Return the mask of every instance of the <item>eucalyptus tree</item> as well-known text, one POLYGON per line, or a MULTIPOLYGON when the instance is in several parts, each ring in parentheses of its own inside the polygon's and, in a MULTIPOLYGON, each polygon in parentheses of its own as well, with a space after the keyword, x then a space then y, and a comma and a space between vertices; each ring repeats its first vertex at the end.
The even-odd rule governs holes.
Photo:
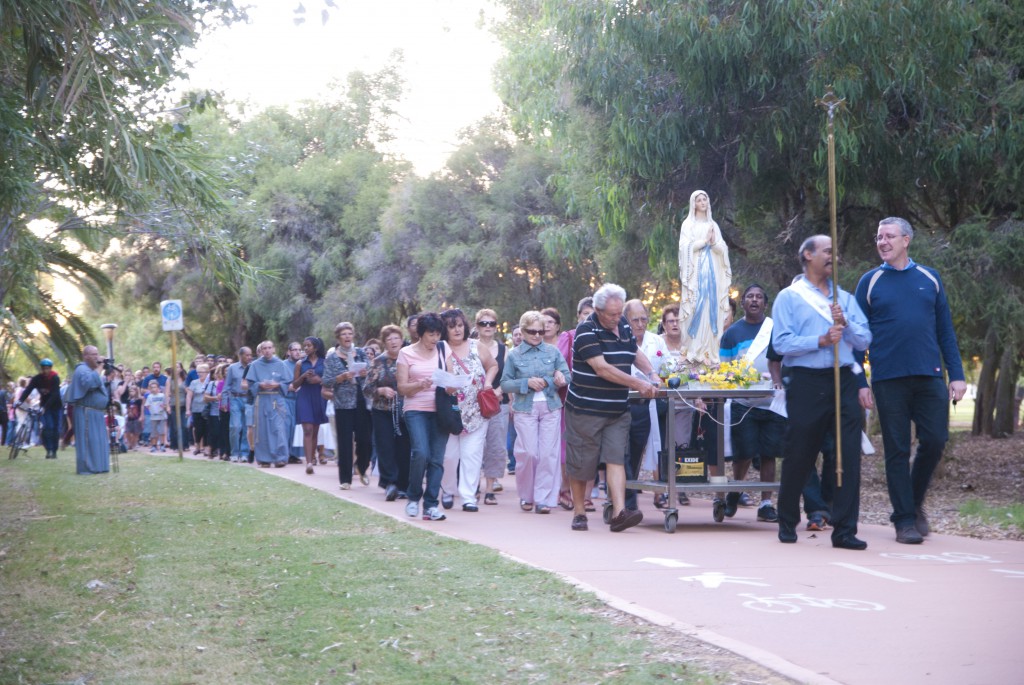
MULTIPOLYGON (((554 146, 566 159, 566 179, 578 174, 591 181, 568 184, 575 203, 595 216, 604 234, 613 238, 639 230, 655 269, 672 267, 676 229, 691 189, 701 186, 720 199, 731 240, 742 249, 751 232, 783 237, 782 243, 825 222, 823 116, 815 102, 831 84, 846 101, 837 130, 841 219, 852 231, 877 214, 902 214, 926 228, 947 232, 969 215, 1013 206, 1024 163, 1019 108, 1019 71, 1001 34, 1022 22, 1020 3, 916 0, 851 2, 820 0, 658 2, 505 0, 510 18, 498 30, 509 50, 498 80, 517 127, 554 146)), ((867 240, 855 240, 859 253, 868 252, 867 240)))
POLYGON ((371 241, 393 185, 408 171, 408 163, 388 157, 378 149, 391 142, 391 124, 402 87, 397 55, 391 64, 374 73, 353 72, 344 83, 335 83, 320 101, 299 103, 295 108, 273 107, 243 115, 228 115, 227 108, 193 115, 188 121, 195 140, 221 178, 225 191, 226 209, 204 220, 203 229, 236 246, 238 255, 255 276, 233 291, 206 275, 211 254, 183 252, 178 244, 159 234, 136 234, 113 260, 135 297, 151 305, 176 293, 186 296, 186 339, 199 350, 234 348, 259 338, 283 339, 315 334, 323 336, 346 314, 347 293, 341 287, 354 273, 352 255, 371 241))
POLYGON ((179 216, 177 241, 185 248, 200 247, 218 254, 224 273, 234 273, 235 258, 212 237, 194 229, 194 213, 216 211, 220 202, 218 182, 205 170, 185 127, 167 111, 167 87, 182 69, 181 50, 194 44, 204 27, 231 22, 243 16, 231 0, 111 0, 100 3, 89 0, 5 0, 0 3, 0 304, 4 321, 0 336, 0 353, 22 343, 29 323, 42 322, 46 341, 65 356, 77 355, 77 347, 94 337, 81 319, 58 304, 48 283, 49 277, 62 277, 83 288, 104 291, 110 283, 80 251, 100 251, 113 238, 119 238, 148 220, 155 203, 179 216))
POLYGON ((552 305, 564 312, 574 312, 577 299, 591 292, 599 273, 594 257, 566 258, 563 246, 547 242, 545 233, 559 226, 562 237, 573 232, 583 249, 578 252, 591 254, 596 231, 574 222, 548 182, 558 163, 551 155, 514 138, 503 121, 492 116, 461 132, 460 144, 443 169, 427 178, 409 178, 396 190, 381 223, 380 235, 357 256, 359 279, 353 285, 356 307, 376 324, 389 322, 424 309, 459 306, 471 312, 480 307, 494 308, 505 321, 515 321, 524 310, 552 305))

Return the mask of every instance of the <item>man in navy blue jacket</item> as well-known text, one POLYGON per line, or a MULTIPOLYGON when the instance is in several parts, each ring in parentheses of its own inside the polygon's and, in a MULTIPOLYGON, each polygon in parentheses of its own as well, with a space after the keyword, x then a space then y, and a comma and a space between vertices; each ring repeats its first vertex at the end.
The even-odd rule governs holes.
POLYGON ((871 389, 864 385, 859 392, 860 404, 867 410, 877 405, 883 438, 887 484, 893 511, 890 518, 896 529, 897 542, 918 545, 930 531, 923 506, 930 481, 948 439, 949 401, 960 401, 966 390, 964 371, 944 287, 937 271, 915 263, 907 253, 914 231, 906 220, 891 216, 882 220, 877 229, 876 245, 883 264, 861 276, 855 298, 868 319, 873 339, 868 352, 871 365, 871 389), (912 469, 910 463, 912 421, 919 443, 912 469))

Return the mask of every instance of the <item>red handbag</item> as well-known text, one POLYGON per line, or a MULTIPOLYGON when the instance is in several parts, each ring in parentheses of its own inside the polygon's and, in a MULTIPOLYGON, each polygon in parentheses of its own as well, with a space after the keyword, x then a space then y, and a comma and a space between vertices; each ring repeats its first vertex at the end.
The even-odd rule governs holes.
POLYGON ((477 395, 477 399, 480 409, 481 414, 486 420, 500 413, 501 403, 498 397, 492 392, 490 388, 482 388, 477 395))
MULTIPOLYGON (((477 400, 481 415, 485 420, 493 417, 500 413, 500 401, 489 388, 484 387, 479 390, 477 396, 477 400)), ((470 372, 459 358, 453 352, 452 356, 463 370, 468 374, 470 372)))

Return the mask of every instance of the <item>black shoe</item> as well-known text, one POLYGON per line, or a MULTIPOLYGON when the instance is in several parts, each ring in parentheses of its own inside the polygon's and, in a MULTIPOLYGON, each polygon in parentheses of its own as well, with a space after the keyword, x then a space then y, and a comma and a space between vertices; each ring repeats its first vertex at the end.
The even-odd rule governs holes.
POLYGON ((797 542, 798 537, 796 532, 794 526, 788 524, 781 521, 779 521, 779 530, 778 537, 780 542, 785 543, 793 543, 797 542))
POLYGON ((897 527, 896 534, 896 542, 903 544, 921 544, 924 538, 914 525, 910 524, 903 524, 897 527))
POLYGON ((637 525, 643 520, 643 514, 638 510, 632 509, 623 509, 618 516, 611 519, 609 523, 611 532, 620 532, 637 525))
POLYGON ((397 486, 392 484, 392 485, 387 486, 385 493, 385 500, 389 502, 395 501, 398 495, 398 491, 397 486))
POLYGON ((930 533, 930 526, 928 518, 922 507, 917 507, 915 511, 916 515, 915 527, 918 533, 923 537, 927 537, 930 533))
POLYGON ((465 512, 478 512, 478 504, 471 502, 467 502, 462 505, 462 510, 465 512))
POLYGON ((397 494, 397 499, 399 500, 403 500, 408 499, 408 495, 407 492, 399 490, 397 494))
POLYGON ((832 546, 836 548, 854 550, 865 550, 868 546, 866 542, 852 535, 847 535, 842 537, 832 539, 832 546))
POLYGON ((443 495, 441 502, 443 508, 447 510, 452 508, 454 504, 454 495, 443 495))
POLYGON ((725 499, 724 513, 725 517, 731 518, 736 514, 740 498, 740 492, 728 492, 725 499))
POLYGON ((571 525, 571 529, 574 531, 588 531, 588 522, 587 518, 585 514, 581 515, 574 515, 571 525))

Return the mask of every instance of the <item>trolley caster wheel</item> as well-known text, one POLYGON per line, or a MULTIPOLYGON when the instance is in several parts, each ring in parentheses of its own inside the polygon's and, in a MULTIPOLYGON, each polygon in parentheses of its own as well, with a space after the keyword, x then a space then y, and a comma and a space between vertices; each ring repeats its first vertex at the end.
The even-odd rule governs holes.
POLYGON ((613 506, 611 502, 607 502, 603 505, 602 512, 602 517, 605 524, 609 524, 613 516, 612 510, 613 506))
POLYGON ((716 498, 713 502, 713 517, 714 521, 720 523, 724 521, 725 515, 725 503, 723 499, 716 498))
POLYGON ((664 528, 667 533, 674 533, 676 529, 677 525, 677 519, 678 517, 676 513, 670 513, 665 516, 664 524, 664 528))
POLYGON ((658 509, 663 509, 667 506, 668 502, 668 497, 666 493, 654 494, 653 505, 658 509))

